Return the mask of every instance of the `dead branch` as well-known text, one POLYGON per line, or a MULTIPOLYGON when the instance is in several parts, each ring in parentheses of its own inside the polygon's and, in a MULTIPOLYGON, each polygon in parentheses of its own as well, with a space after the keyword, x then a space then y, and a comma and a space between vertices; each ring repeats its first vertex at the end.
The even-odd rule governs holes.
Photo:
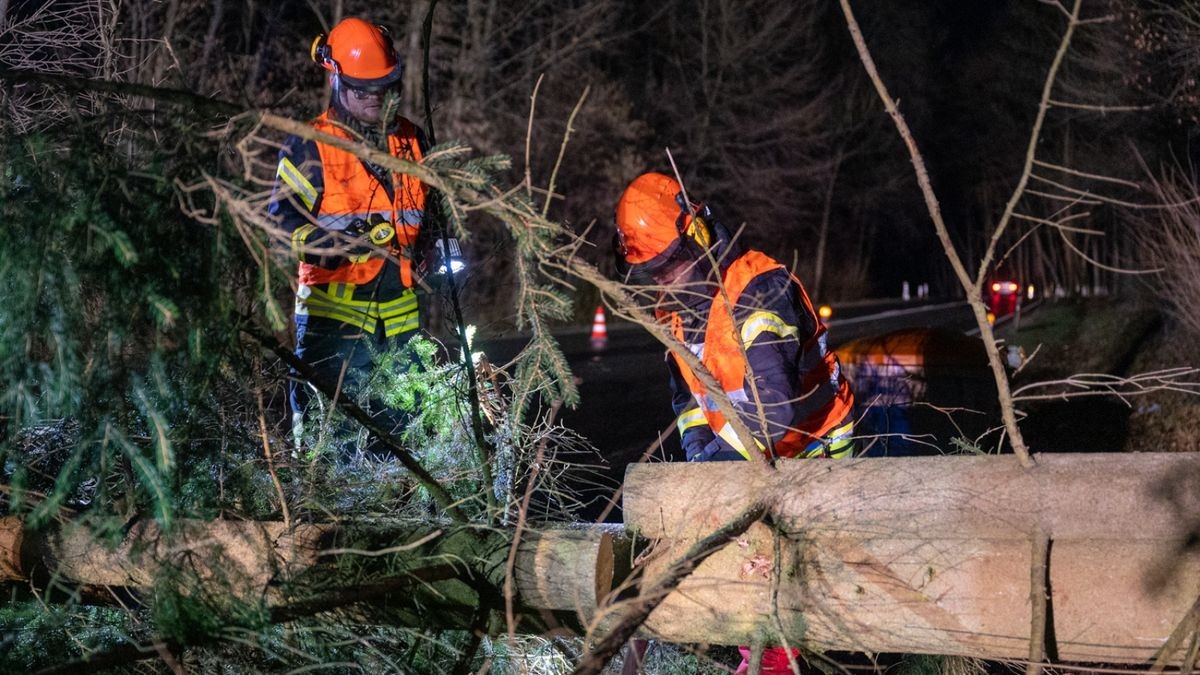
POLYGON ((982 338, 988 347, 987 352, 999 396, 1003 421, 1015 454, 1026 468, 1035 465, 1018 427, 1009 391, 1009 383, 995 343, 995 339, 980 293, 990 261, 1003 228, 1007 223, 1029 176, 1034 151, 1054 75, 1068 44, 1078 12, 1080 0, 1076 0, 1072 19, 1044 87, 1043 100, 1027 154, 1026 168, 993 236, 976 280, 972 281, 949 235, 921 153, 913 135, 879 74, 851 8, 848 0, 840 0, 848 28, 861 60, 879 96, 909 151, 920 188, 943 250, 968 298, 982 338))
POLYGON ((1035 158, 1032 162, 1039 167, 1046 168, 1079 177, 1130 187, 1137 190, 1143 189, 1141 185, 1134 182, 1103 175, 1090 173, 1081 171, 1068 167, 1039 160, 1035 158))
POLYGON ((1073 375, 1067 378, 1037 382, 1022 386, 1013 392, 1013 400, 1019 402, 1043 400, 1067 400, 1071 398, 1094 396, 1115 396, 1126 402, 1127 397, 1170 391, 1192 394, 1200 394, 1200 382, 1195 379, 1200 372, 1200 368, 1190 367, 1178 367, 1143 373, 1126 377, 1102 373, 1086 373, 1073 375), (1047 389, 1059 389, 1045 393, 1037 393, 1047 389))
POLYGON ((1048 607, 1049 593, 1047 585, 1049 577, 1050 541, 1049 535, 1039 532, 1034 535, 1031 556, 1030 594, 1031 610, 1031 618, 1029 660, 1026 670, 1026 675, 1039 675, 1042 671, 1042 663, 1046 656, 1045 642, 1048 623, 1048 607))
MULTIPOLYGON (((1103 115, 1114 112, 1126 112, 1145 111, 1152 110, 1154 106, 1146 105, 1109 105, 1087 104, 1070 102, 1051 99, 1049 102, 1052 106, 1068 109, 1082 110, 1101 113, 1099 114, 1103 115)), ((1080 21, 1080 25, 1086 22, 1080 21)))

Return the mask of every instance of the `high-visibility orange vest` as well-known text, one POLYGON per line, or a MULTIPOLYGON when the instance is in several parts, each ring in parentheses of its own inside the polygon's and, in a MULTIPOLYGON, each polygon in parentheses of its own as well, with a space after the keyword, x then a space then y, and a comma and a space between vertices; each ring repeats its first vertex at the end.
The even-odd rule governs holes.
MULTIPOLYGON (((774 446, 774 454, 783 457, 805 456, 806 448, 831 432, 841 432, 840 426, 852 411, 853 399, 848 384, 842 376, 836 355, 825 346, 826 327, 820 322, 802 285, 793 277, 806 312, 814 319, 816 330, 805 339, 803 353, 810 354, 813 362, 800 364, 800 371, 806 371, 801 382, 796 383, 796 397, 822 396, 828 399, 817 411, 803 419, 792 420, 789 430, 774 446)), ((735 327, 731 309, 752 280, 765 273, 785 267, 781 264, 758 251, 748 251, 733 262, 723 274, 724 295, 719 291, 713 299, 705 332, 701 361, 732 401, 752 401, 744 389, 747 367, 741 344, 742 326, 735 327)), ((673 355, 686 384, 698 403, 710 428, 728 441, 728 422, 712 400, 712 396, 687 364, 673 355)), ((682 320, 676 312, 668 315, 675 337, 685 344, 682 320)))
MULTIPOLYGON (((395 228, 395 235, 390 246, 400 262, 400 275, 404 288, 412 287, 412 250, 424 215, 426 188, 420 180, 408 174, 393 173, 394 199, 389 201, 386 190, 374 175, 364 167, 360 159, 347 151, 318 142, 324 181, 324 190, 317 217, 317 225, 324 229, 333 231, 342 229, 356 217, 366 221, 373 214, 379 214, 395 228)), ((308 286, 335 283, 361 285, 374 280, 383 268, 386 260, 376 254, 348 260, 333 270, 303 262, 299 264, 298 283, 308 286)), ((388 150, 391 155, 416 161, 422 158, 414 126, 408 120, 401 118, 397 132, 388 135, 388 150)), ((311 123, 317 130, 350 140, 350 134, 330 119, 328 110, 311 123)))

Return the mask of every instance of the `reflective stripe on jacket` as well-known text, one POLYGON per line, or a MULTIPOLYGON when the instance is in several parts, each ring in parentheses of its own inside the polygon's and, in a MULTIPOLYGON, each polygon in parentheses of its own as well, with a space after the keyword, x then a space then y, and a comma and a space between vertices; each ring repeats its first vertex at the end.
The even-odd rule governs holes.
MULTIPOLYGON (((774 454, 783 457, 802 457, 820 454, 836 456, 850 449, 852 395, 842 375, 836 356, 826 345, 827 329, 819 320, 802 285, 789 275, 805 312, 811 317, 816 328, 810 336, 798 336, 798 328, 787 324, 771 311, 751 311, 735 329, 732 307, 737 307, 739 298, 756 277, 785 267, 757 250, 740 255, 725 271, 722 280, 724 291, 716 293, 709 311, 702 344, 687 344, 714 377, 731 402, 744 410, 753 403, 753 394, 746 390, 747 363, 744 351, 762 334, 769 333, 780 339, 794 339, 803 342, 802 363, 797 364, 798 381, 794 383, 791 421, 786 432, 774 442, 774 454)), ((681 433, 690 427, 705 423, 715 434, 748 459, 749 455, 709 393, 687 364, 677 357, 673 357, 683 379, 699 408, 685 411, 678 418, 681 433)), ((684 342, 683 321, 677 313, 662 316, 670 321, 675 337, 684 342)))
MULTIPOLYGON (((374 333, 378 319, 382 320, 388 337, 418 327, 416 297, 412 289, 412 252, 424 215, 426 187, 417 178, 406 174, 392 173, 392 197, 376 175, 367 169, 359 158, 351 153, 324 143, 317 143, 323 180, 323 190, 315 211, 316 223, 298 227, 292 234, 292 247, 298 254, 299 262, 296 314, 330 318, 374 333), (394 236, 384 245, 399 263, 390 263, 378 252, 349 257, 332 269, 308 262, 298 253, 303 251, 309 236, 322 231, 333 232, 343 230, 357 219, 368 221, 372 215, 387 221, 394 228, 394 236), (388 274, 398 275, 393 279, 380 278, 388 274)), ((414 161, 422 159, 415 126, 409 121, 400 117, 397 130, 387 137, 389 154, 414 161)), ((311 209, 316 198, 304 192, 307 182, 287 159, 281 161, 281 178, 293 188, 311 209)), ((311 123, 317 130, 350 140, 350 134, 334 121, 328 111, 311 123)))

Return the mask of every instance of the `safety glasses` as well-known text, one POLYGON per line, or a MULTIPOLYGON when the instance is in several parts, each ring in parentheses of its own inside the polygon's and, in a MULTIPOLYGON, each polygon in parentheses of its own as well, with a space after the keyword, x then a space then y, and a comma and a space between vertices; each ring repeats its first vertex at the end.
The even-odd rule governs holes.
POLYGON ((357 100, 365 100, 371 98, 381 98, 391 91, 397 90, 397 85, 389 85, 369 87, 358 87, 347 84, 343 84, 350 94, 357 100))

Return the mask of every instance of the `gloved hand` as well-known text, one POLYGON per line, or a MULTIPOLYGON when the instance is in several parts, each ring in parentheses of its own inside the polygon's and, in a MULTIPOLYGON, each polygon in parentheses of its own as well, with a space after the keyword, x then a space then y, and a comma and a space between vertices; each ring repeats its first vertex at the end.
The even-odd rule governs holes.
POLYGON ((465 269, 461 248, 458 239, 452 236, 444 236, 436 240, 434 249, 437 257, 437 263, 433 273, 443 275, 451 273, 456 274, 462 273, 465 269))
POLYGON ((709 449, 716 437, 705 427, 693 427, 684 432, 682 443, 687 461, 707 461, 711 453, 709 449))
POLYGON ((742 455, 722 441, 720 438, 713 438, 712 440, 699 449, 694 452, 692 447, 686 448, 687 456, 688 461, 740 461, 746 459, 742 455))

